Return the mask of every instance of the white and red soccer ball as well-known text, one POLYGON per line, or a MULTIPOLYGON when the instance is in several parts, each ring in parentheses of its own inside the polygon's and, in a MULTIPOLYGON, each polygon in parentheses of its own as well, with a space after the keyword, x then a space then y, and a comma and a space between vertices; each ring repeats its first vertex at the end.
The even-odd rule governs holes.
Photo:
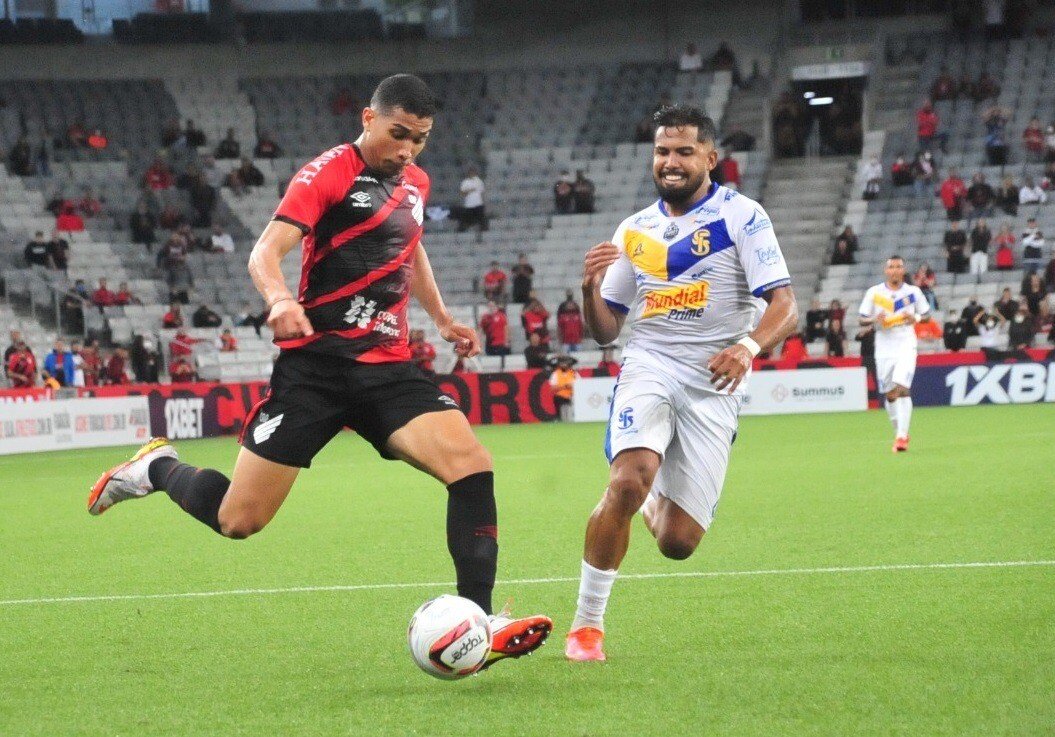
POLYGON ((491 649, 492 635, 489 619, 480 607, 468 599, 451 595, 442 595, 425 603, 415 612, 408 629, 408 645, 414 662, 426 673, 440 679, 455 680, 472 674, 480 670, 486 662, 491 649))

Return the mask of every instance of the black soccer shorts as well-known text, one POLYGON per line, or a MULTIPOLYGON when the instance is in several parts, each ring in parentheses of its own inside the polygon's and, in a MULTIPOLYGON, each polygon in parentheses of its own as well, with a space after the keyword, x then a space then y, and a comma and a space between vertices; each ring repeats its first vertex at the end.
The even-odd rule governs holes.
POLYGON ((370 442, 384 458, 393 459, 385 447, 390 436, 417 416, 431 412, 459 409, 457 403, 445 394, 413 363, 362 364, 350 359, 300 350, 288 350, 281 353, 275 365, 268 394, 250 413, 241 432, 240 443, 255 454, 279 464, 307 468, 316 454, 344 427, 349 427, 370 442))

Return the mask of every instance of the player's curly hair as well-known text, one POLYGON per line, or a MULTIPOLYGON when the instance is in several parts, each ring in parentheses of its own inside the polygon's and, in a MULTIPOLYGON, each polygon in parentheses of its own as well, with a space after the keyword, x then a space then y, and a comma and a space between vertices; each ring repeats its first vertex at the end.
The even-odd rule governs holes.
POLYGON ((717 133, 714 121, 701 109, 695 106, 676 104, 662 107, 653 114, 653 120, 656 126, 665 127, 676 127, 693 126, 697 127, 697 141, 715 141, 717 133))
POLYGON ((423 80, 413 74, 396 74, 386 78, 379 83, 371 98, 370 107, 377 111, 387 113, 398 107, 411 114, 423 118, 433 117, 439 109, 439 102, 435 94, 423 80))

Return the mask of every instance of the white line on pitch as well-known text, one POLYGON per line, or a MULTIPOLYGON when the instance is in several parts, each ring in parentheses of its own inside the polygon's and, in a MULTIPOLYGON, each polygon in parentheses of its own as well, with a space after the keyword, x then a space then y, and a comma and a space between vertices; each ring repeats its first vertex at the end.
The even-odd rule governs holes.
MULTIPOLYGON (((679 578, 707 578, 872 572, 924 570, 1041 567, 1055 567, 1055 560, 1034 560, 1030 561, 997 561, 871 565, 863 566, 744 570, 736 571, 700 571, 620 574, 621 579, 637 580, 679 578)), ((338 592, 371 590, 454 587, 454 582, 407 582, 403 583, 386 583, 266 588, 144 594, 95 595, 0 600, 0 606, 31 604, 42 604, 164 599, 201 598, 209 597, 324 592, 338 592)), ((514 579, 499 581, 497 585, 525 585, 578 582, 578 577, 551 577, 542 578, 514 579)))

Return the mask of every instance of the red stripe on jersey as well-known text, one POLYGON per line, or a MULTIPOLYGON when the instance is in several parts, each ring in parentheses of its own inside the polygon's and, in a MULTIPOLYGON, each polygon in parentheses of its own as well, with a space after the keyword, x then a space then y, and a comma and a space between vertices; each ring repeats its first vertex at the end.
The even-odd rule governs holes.
MULTIPOLYGON (((383 363, 409 360, 410 356, 409 346, 405 343, 407 330, 406 319, 401 326, 401 345, 391 346, 379 346, 371 349, 356 357, 354 360, 365 363, 383 363)), ((315 332, 310 336, 274 342, 281 348, 286 349, 301 348, 314 342, 325 336, 333 336, 348 339, 360 338, 371 333, 380 318, 379 314, 364 328, 358 328, 336 331, 332 330, 315 332)), ((397 315, 402 313, 409 301, 410 294, 409 289, 398 302, 388 307, 386 311, 397 315)))
POLYGON ((312 343, 320 339, 325 336, 334 336, 349 339, 358 338, 370 333, 373 329, 376 317, 367 327, 336 331, 319 331, 315 332, 311 335, 298 338, 281 340, 276 340, 275 344, 284 349, 299 348, 312 343))
POLYGON ((353 295, 360 291, 379 279, 397 270, 415 251, 420 241, 422 235, 420 231, 395 258, 380 267, 369 272, 362 277, 332 292, 320 296, 312 300, 302 303, 303 308, 308 309, 353 295))
POLYGON ((335 234, 325 248, 314 251, 309 267, 302 274, 302 278, 316 264, 331 253, 349 241, 381 225, 409 194, 408 190, 400 186, 378 211, 368 219, 339 233, 335 234))

